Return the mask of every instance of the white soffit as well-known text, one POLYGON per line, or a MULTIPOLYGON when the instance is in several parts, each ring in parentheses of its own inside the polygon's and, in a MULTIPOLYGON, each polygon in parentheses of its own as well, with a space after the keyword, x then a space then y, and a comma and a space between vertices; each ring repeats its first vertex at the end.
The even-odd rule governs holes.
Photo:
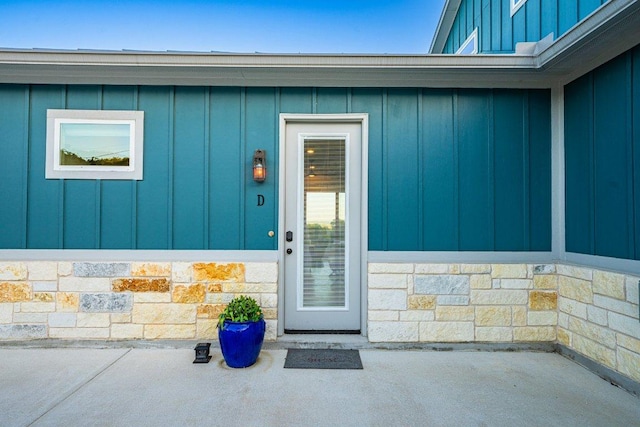
MULTIPOLYGON (((21 50, 13 49, 0 50, 0 83, 35 84, 89 84, 223 86, 340 87, 408 87, 547 88, 568 82, 640 43, 640 0, 610 0, 547 48, 533 55, 504 54, 500 55, 355 55, 243 54, 174 52, 21 50)), ((446 7, 451 7, 460 0, 450 0, 446 7)))

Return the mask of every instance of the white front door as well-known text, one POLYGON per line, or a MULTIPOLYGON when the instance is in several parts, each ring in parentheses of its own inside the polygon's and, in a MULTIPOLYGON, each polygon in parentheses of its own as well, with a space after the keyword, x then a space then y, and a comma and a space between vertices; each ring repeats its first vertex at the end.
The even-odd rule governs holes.
POLYGON ((281 231, 284 235, 281 247, 284 270, 284 332, 318 331, 355 332, 361 331, 361 253, 362 231, 361 225, 362 209, 362 121, 290 121, 285 123, 284 156, 284 199, 284 222, 281 231))

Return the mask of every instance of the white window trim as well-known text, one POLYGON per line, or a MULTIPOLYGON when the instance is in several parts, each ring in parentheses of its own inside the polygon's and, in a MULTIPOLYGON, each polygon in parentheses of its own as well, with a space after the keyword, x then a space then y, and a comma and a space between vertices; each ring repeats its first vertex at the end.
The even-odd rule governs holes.
POLYGON ((510 14, 512 18, 518 10, 525 4, 527 0, 510 0, 510 14))
POLYGON ((114 180, 143 180, 143 159, 144 111, 90 110, 75 110, 47 109, 46 167, 45 179, 91 179, 114 180), (97 125, 124 124, 129 125, 129 166, 122 166, 88 165, 68 166, 60 164, 61 130, 64 124, 74 124, 93 124, 97 125))
POLYGON ((478 29, 477 26, 469 36, 458 49, 455 54, 460 55, 466 48, 470 43, 474 42, 474 50, 469 54, 477 54, 478 52, 478 29))

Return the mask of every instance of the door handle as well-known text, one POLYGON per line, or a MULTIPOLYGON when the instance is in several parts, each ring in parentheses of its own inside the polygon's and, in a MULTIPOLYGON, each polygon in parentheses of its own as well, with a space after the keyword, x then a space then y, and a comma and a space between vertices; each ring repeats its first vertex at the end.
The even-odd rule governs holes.
POLYGON ((286 241, 288 242, 292 242, 293 240, 293 235, 292 231, 287 231, 286 234, 286 241))

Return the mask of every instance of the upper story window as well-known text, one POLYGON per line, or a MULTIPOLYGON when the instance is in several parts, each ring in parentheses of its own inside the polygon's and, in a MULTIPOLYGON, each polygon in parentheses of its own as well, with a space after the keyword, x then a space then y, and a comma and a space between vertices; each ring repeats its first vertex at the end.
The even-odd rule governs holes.
POLYGON ((510 13, 512 17, 524 4, 525 4, 527 0, 510 0, 510 13))
POLYGON ((456 52, 457 55, 470 55, 478 53, 478 29, 476 28, 471 34, 464 42, 459 48, 456 52))

